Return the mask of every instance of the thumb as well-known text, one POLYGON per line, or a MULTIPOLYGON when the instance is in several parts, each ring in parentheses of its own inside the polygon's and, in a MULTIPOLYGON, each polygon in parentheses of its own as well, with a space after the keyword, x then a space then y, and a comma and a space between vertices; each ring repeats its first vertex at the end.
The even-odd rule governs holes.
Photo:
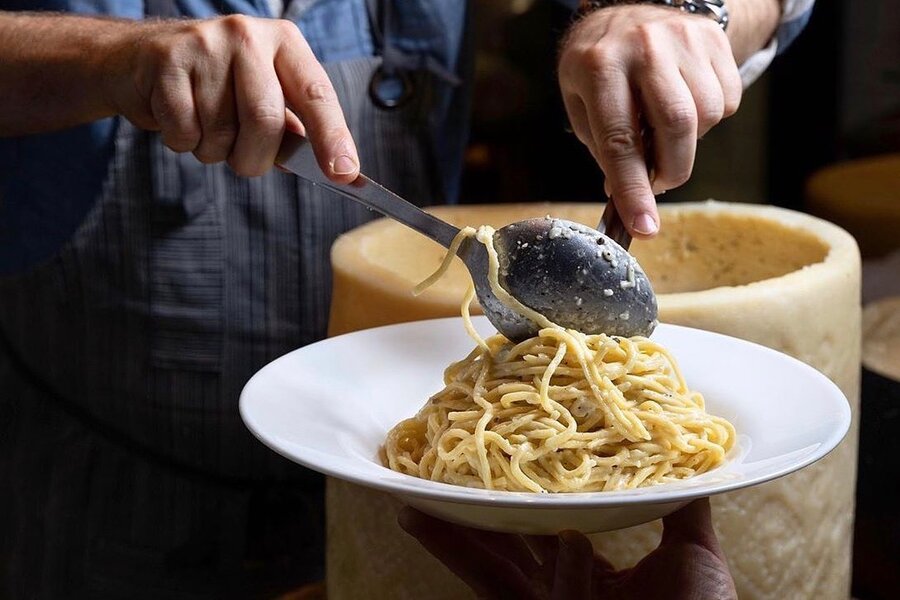
POLYGON ((712 522, 709 498, 703 498, 694 501, 680 509, 663 518, 663 534, 660 546, 677 543, 690 543, 699 545, 709 550, 719 558, 724 560, 724 555, 716 535, 712 522))
POLYGON ((583 535, 577 531, 565 530, 558 535, 559 550, 556 560, 556 564, 552 595, 553 600, 578 600, 590 598, 592 568, 594 556, 591 542, 583 535))

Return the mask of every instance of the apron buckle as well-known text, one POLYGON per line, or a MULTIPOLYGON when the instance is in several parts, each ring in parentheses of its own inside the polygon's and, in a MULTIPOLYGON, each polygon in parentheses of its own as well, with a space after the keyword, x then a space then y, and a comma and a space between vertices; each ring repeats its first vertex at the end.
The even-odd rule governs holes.
POLYGON ((386 71, 383 66, 379 66, 372 75, 369 86, 369 95, 376 106, 386 110, 395 110, 405 105, 412 98, 415 86, 411 77, 407 70, 386 71))

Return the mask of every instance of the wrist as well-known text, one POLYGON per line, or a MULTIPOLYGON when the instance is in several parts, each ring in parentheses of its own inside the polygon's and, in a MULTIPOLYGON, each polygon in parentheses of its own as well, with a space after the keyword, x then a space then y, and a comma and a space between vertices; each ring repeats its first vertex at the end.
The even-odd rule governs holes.
POLYGON ((134 85, 133 79, 136 67, 136 58, 142 38, 146 35, 147 24, 133 21, 100 19, 98 25, 97 34, 91 42, 86 64, 88 72, 87 79, 93 83, 98 91, 98 102, 107 117, 123 113, 122 98, 134 85))
POLYGON ((781 18, 782 9, 780 0, 728 0, 731 17, 731 25, 727 33, 737 65, 741 65, 751 56, 768 45, 774 36, 781 18))

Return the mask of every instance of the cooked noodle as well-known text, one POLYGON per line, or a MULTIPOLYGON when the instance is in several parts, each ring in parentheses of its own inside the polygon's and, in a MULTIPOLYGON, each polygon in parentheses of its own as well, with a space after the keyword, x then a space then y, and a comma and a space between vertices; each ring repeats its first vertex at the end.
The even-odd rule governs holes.
MULTIPOLYGON (((567 492, 627 489, 687 478, 718 466, 734 443, 736 431, 727 420, 705 413, 702 395, 689 390, 668 350, 648 338, 588 335, 544 321, 539 335, 515 345, 499 334, 484 340, 474 331, 467 310, 475 291, 470 287, 461 307, 466 328, 479 345, 464 359, 449 366, 444 373, 445 388, 433 396, 415 417, 402 421, 390 431, 383 449, 383 460, 391 469, 422 478, 460 485, 507 491, 567 492)), ((475 235, 487 247, 494 268, 498 260, 491 241, 493 230, 484 226, 477 233, 471 228, 464 229, 456 241, 475 235)), ((493 268, 489 278, 499 299, 532 319, 535 312, 520 305, 500 288, 493 268)), ((431 284, 448 268, 452 252, 447 260, 423 285, 431 284)))

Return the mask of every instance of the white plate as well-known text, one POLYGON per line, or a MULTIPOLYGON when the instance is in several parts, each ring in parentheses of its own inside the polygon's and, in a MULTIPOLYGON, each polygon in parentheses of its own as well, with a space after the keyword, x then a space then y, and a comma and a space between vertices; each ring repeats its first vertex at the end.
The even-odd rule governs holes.
MULTIPOLYGON (((377 454, 388 430, 401 420, 414 415, 430 396, 442 387, 442 372, 449 363, 465 356, 474 347, 458 317, 402 324, 361 331, 325 340, 289 353, 264 367, 246 384, 240 399, 240 411, 245 424, 263 443, 289 459, 322 473, 388 492, 423 511, 446 520, 481 528, 522 533, 553 533, 567 528, 590 532, 624 528, 664 516, 694 499, 752 486, 786 475, 822 458, 840 442, 850 426, 850 406, 841 391, 822 374, 798 360, 756 344, 709 332, 662 323, 652 337, 669 348, 681 367, 689 387, 704 393, 708 411, 731 420, 738 433, 738 443, 722 467, 691 479, 628 491, 558 494, 487 491, 428 481, 391 471, 381 465, 377 454)), ((474 319, 480 333, 490 335, 494 331, 484 317, 474 319)))

